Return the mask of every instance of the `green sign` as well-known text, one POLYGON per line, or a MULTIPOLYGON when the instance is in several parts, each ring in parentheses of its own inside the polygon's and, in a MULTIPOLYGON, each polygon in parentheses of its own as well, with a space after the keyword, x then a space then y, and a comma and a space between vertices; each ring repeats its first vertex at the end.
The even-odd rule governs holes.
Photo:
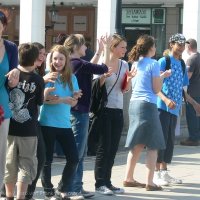
POLYGON ((165 24, 165 9, 163 8, 153 8, 152 11, 152 24, 165 24))
POLYGON ((151 22, 151 9, 149 8, 122 8, 122 23, 125 24, 150 24, 151 22))

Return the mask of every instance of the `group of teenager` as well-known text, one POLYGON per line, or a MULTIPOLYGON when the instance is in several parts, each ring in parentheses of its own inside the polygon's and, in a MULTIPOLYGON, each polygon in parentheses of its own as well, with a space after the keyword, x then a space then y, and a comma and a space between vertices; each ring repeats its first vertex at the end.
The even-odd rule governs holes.
MULTIPOLYGON (((149 191, 163 190, 161 186, 173 183, 179 184, 183 181, 174 178, 169 175, 167 169, 167 164, 172 162, 176 122, 179 115, 182 102, 183 86, 188 85, 187 71, 182 65, 181 55, 185 48, 186 38, 181 34, 171 35, 169 42, 170 54, 169 53, 170 67, 166 69, 166 56, 157 61, 151 58, 156 54, 155 40, 152 36, 146 35, 140 36, 128 55, 128 62, 122 59, 127 52, 127 40, 117 33, 110 36, 103 36, 97 41, 98 49, 90 61, 81 59, 85 54, 86 49, 84 36, 80 34, 72 34, 65 38, 61 44, 57 44, 52 47, 49 54, 49 60, 46 67, 49 71, 45 73, 44 63, 46 55, 44 46, 36 42, 20 44, 17 50, 16 44, 2 38, 2 33, 8 21, 5 11, 0 11, 0 102, 4 115, 0 127, 0 188, 4 184, 2 191, 8 200, 14 200, 15 185, 17 185, 16 199, 32 199, 36 186, 37 181, 40 175, 45 197, 49 199, 80 199, 89 198, 95 195, 83 189, 83 162, 86 154, 89 124, 89 115, 92 111, 96 122, 91 125, 99 131, 94 173, 95 177, 95 191, 101 194, 108 195, 123 193, 124 189, 113 185, 111 180, 112 170, 123 127, 123 94, 132 88, 129 111, 129 129, 125 146, 129 149, 125 178, 123 182, 123 187, 142 187, 149 191), (64 154, 66 161, 57 187, 51 182, 51 167, 53 160, 54 147, 57 140, 64 154), (134 180, 134 170, 141 153, 145 148, 147 153, 146 158, 147 176, 145 184, 134 180), (133 65, 129 71, 129 62, 133 65)), ((200 105, 184 91, 186 99, 193 105, 196 112, 200 111, 200 105)))

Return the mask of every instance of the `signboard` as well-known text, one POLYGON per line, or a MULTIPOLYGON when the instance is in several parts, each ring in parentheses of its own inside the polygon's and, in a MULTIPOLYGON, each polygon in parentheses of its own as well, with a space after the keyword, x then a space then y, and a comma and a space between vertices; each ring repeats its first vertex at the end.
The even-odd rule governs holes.
POLYGON ((165 24, 165 9, 163 8, 153 8, 152 11, 152 24, 165 24))
POLYGON ((151 9, 149 8, 122 8, 122 23, 125 24, 150 24, 151 22, 151 9))

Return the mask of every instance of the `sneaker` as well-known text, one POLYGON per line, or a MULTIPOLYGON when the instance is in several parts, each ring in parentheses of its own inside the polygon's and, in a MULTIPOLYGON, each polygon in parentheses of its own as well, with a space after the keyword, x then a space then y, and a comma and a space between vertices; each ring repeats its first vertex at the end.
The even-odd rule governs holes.
POLYGON ((97 192, 104 195, 113 195, 114 193, 114 192, 105 186, 101 186, 97 188, 96 187, 96 192, 97 192))
POLYGON ((119 188, 112 185, 109 187, 108 187, 112 192, 113 190, 113 193, 117 194, 121 194, 125 192, 123 188, 119 188))
POLYGON ((72 200, 84 200, 84 196, 80 193, 76 192, 71 192, 73 193, 68 194, 69 199, 72 200))
POLYGON ((182 184, 182 180, 181 179, 177 179, 173 177, 172 177, 169 175, 167 170, 165 170, 161 171, 161 175, 160 173, 161 179, 162 179, 166 181, 170 184, 182 184))
POLYGON ((90 192, 86 191, 83 189, 82 188, 81 194, 82 194, 84 198, 90 198, 94 196, 94 194, 90 192))
POLYGON ((68 196, 67 195, 66 193, 65 196, 62 196, 61 192, 58 191, 58 189, 55 193, 55 195, 49 200, 70 200, 72 199, 68 196))
POLYGON ((54 196, 45 196, 45 198, 43 199, 48 200, 56 200, 58 199, 54 196))
POLYGON ((156 171, 154 172, 153 183, 156 184, 158 186, 168 186, 169 185, 168 181, 165 180, 161 178, 161 172, 160 171, 156 171))
POLYGON ((198 146, 199 144, 199 142, 197 141, 193 141, 188 139, 183 141, 182 142, 181 140, 180 145, 187 146, 198 146))

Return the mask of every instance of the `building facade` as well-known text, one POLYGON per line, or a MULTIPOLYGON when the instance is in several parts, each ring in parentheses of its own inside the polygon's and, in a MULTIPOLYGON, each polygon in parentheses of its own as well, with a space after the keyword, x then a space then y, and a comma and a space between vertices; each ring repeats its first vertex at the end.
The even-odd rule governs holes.
MULTIPOLYGON (((117 15, 121 14, 120 22, 119 22, 122 34, 127 38, 128 44, 128 49, 130 49, 136 41, 139 35, 146 33, 152 35, 156 38, 157 42, 157 57, 161 56, 164 49, 167 48, 167 42, 170 35, 177 32, 182 32, 183 14, 183 4, 171 4, 170 7, 165 7, 164 3, 160 1, 160 4, 135 4, 137 3, 128 4, 122 1, 121 6, 121 13, 117 13, 117 15)), ((46 5, 45 24, 45 43, 48 50, 55 41, 56 36, 60 33, 64 33, 68 34, 75 33, 80 33, 84 35, 87 39, 91 41, 91 45, 95 50, 97 33, 98 7, 96 1, 92 1, 95 3, 89 5, 87 4, 69 6, 66 2, 55 3, 56 19, 52 19, 52 5, 46 5)), ((9 39, 19 44, 20 4, 6 5, 6 1, 0 6, 8 7, 12 16, 9 24, 5 33, 4 37, 9 39)))

